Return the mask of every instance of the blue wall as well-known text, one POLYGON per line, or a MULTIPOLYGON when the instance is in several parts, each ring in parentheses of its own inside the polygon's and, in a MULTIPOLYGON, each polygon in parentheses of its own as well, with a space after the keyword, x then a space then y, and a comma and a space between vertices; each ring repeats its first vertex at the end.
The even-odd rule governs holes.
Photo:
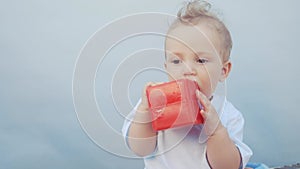
MULTIPOLYGON (((181 2, 180 0, 154 1, 146 1, 131 0, 118 2, 114 1, 31 1, 2 1, 0 7, 0 80, 0 168, 90 168, 120 168, 125 165, 129 168, 143 168, 142 160, 130 159, 117 156, 103 150, 92 141, 81 128, 75 112, 72 97, 72 78, 76 60, 80 50, 91 35, 104 25, 114 19, 137 12, 161 12, 175 14, 181 2)), ((297 129, 300 129, 298 105, 300 87, 299 33, 300 27, 299 12, 297 8, 300 4, 298 0, 278 1, 220 1, 214 0, 212 4, 223 13, 224 19, 232 34, 234 45, 232 55, 233 69, 228 81, 228 97, 243 114, 246 120, 244 137, 246 142, 254 151, 253 162, 263 162, 270 166, 275 166, 299 162, 300 146, 300 138, 297 129)), ((98 101, 102 102, 101 93, 109 104, 99 104, 104 112, 116 113, 107 89, 108 82, 102 82, 109 80, 115 67, 109 65, 117 65, 122 58, 122 50, 129 53, 135 50, 146 48, 149 44, 156 46, 162 46, 162 37, 144 37, 150 41, 144 41, 138 38, 124 43, 110 53, 103 70, 99 69, 96 81, 96 90, 98 101), (135 47, 126 48, 131 45, 135 47)), ((148 76, 137 76, 129 88, 131 101, 135 104, 140 94, 144 82, 151 78, 155 80, 164 80, 164 74, 155 71, 144 73, 148 76)), ((122 119, 109 118, 110 114, 105 114, 112 126, 120 132, 122 119)), ((109 131, 100 131, 103 135, 109 131)))

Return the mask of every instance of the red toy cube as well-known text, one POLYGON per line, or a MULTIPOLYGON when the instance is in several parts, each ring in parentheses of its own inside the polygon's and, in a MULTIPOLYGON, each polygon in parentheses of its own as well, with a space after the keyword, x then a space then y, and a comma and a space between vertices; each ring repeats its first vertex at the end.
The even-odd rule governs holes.
POLYGON ((152 115, 152 126, 155 131, 162 130, 175 127, 187 125, 199 124, 203 123, 203 119, 200 113, 200 109, 198 103, 195 92, 199 88, 197 82, 186 79, 180 79, 182 80, 173 81, 158 85, 154 86, 149 86, 146 91, 147 96, 150 110, 152 115))

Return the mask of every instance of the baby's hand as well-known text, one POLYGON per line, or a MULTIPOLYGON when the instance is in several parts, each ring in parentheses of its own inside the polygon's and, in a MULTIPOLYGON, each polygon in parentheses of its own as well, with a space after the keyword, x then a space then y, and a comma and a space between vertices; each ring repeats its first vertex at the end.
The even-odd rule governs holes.
POLYGON ((153 86, 158 84, 162 84, 160 83, 158 83, 148 82, 144 87, 142 95, 142 98, 141 102, 138 107, 136 111, 136 113, 134 121, 140 123, 148 123, 148 124, 152 121, 150 112, 149 111, 149 106, 147 97, 146 92, 148 86, 153 86))
POLYGON ((198 90, 196 90, 196 95, 198 100, 201 105, 201 109, 200 112, 205 122, 204 126, 204 130, 206 133, 206 135, 211 136, 215 134, 222 126, 220 122, 219 117, 214 107, 211 103, 211 102, 203 93, 198 90))
POLYGON ((157 83, 152 82, 148 82, 144 87, 142 95, 142 99, 140 104, 138 108, 139 111, 144 112, 148 112, 149 110, 149 106, 147 97, 146 93, 147 87, 152 86, 159 85, 157 84, 161 84, 163 83, 159 83, 155 82, 157 83))

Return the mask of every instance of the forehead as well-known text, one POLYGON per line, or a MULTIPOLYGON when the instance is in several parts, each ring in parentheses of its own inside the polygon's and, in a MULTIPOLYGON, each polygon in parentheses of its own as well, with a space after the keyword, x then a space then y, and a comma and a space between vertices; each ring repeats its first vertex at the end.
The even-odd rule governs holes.
POLYGON ((214 31, 208 26, 204 24, 199 24, 194 26, 190 25, 180 24, 173 28, 168 32, 166 39, 166 50, 172 51, 177 50, 184 50, 198 52, 208 52, 217 54, 220 48, 219 41, 219 39, 214 31))

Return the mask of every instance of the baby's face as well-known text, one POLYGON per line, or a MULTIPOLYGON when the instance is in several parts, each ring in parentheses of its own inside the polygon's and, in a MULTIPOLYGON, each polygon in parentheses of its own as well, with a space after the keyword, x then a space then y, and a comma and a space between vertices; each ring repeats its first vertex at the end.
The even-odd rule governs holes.
POLYGON ((219 57, 220 45, 219 40, 215 32, 211 31, 208 26, 202 25, 198 25, 194 27, 184 25, 180 25, 175 28, 169 32, 168 36, 178 38, 177 40, 173 38, 169 37, 166 38, 165 51, 166 49, 166 58, 165 67, 169 75, 169 80, 176 80, 180 79, 185 78, 193 80, 197 82, 201 90, 207 97, 211 96, 219 80, 223 80, 224 76, 222 72, 223 68, 223 60, 219 57))

